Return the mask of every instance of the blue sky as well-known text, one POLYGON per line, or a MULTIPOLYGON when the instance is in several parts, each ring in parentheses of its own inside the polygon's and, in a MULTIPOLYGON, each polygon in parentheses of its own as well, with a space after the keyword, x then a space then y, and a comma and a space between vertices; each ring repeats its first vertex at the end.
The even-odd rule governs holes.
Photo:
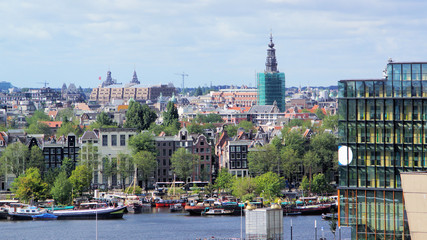
POLYGON ((100 83, 99 76, 104 80, 109 68, 117 82, 130 82, 134 67, 142 84, 172 83, 176 86, 181 86, 181 77, 175 73, 188 73, 185 86, 232 85, 242 85, 255 86, 255 73, 264 71, 267 45, 269 40, 270 29, 272 29, 279 69, 286 74, 286 86, 323 86, 336 85, 338 80, 353 78, 380 78, 389 57, 396 61, 427 61, 427 14, 427 2, 420 0, 399 1, 365 0, 352 1, 328 0, 233 0, 154 0, 148 1, 126 0, 88 0, 59 1, 35 0, 29 1, 0 1, 0 81, 9 81, 17 87, 42 87, 44 81, 49 82, 51 87, 60 87, 63 83, 86 87, 95 87, 100 83))

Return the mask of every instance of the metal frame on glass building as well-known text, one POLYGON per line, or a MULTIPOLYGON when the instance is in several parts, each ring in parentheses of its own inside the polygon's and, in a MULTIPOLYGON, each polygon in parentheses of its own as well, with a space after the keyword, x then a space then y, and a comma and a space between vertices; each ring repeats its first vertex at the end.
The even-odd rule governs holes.
POLYGON ((352 226, 352 239, 410 239, 409 230, 404 210, 404 199, 401 186, 400 172, 415 171, 425 171, 427 167, 426 163, 427 149, 427 62, 394 62, 390 60, 385 71, 387 76, 383 79, 349 80, 339 80, 339 171, 340 175, 339 190, 339 226, 352 226))

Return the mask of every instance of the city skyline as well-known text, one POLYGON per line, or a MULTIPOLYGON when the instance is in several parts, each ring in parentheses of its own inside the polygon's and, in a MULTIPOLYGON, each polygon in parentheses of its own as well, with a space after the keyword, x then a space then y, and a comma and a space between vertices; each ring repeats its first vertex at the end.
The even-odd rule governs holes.
POLYGON ((1 81, 7 81, 18 87, 43 87, 46 80, 49 87, 58 88, 64 83, 84 87, 97 87, 104 80, 109 69, 117 82, 127 83, 131 81, 135 69, 142 85, 149 85, 173 83, 177 87, 181 87, 182 81, 181 73, 186 72, 185 86, 192 87, 216 85, 256 86, 256 73, 265 70, 265 52, 268 47, 270 31, 272 32, 280 71, 286 73, 287 87, 298 86, 325 86, 336 85, 339 80, 351 78, 382 77, 382 72, 389 57, 397 61, 424 61, 426 43, 422 42, 427 23, 423 12, 427 4, 421 1, 325 1, 319 2, 312 0, 297 1, 285 0, 247 1, 183 1, 179 3, 172 1, 153 2, 148 1, 124 0, 120 1, 75 1, 71 3, 52 1, 25 1, 0 3, 0 19, 4 24, 0 36, 2 57, 0 61, 1 81))

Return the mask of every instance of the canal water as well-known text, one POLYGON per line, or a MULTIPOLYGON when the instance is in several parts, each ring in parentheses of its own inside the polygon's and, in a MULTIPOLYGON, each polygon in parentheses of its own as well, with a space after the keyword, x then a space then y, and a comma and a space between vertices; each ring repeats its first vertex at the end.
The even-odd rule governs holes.
MULTIPOLYGON (((123 220, 101 220, 97 221, 97 227, 95 220, 72 220, 50 221, 0 221, 0 239, 42 239, 46 240, 51 239, 96 239, 96 228, 98 228, 98 239, 214 239, 240 239, 242 230, 244 238, 245 231, 244 226, 245 226, 244 217, 236 216, 189 216, 186 212, 178 213, 169 213, 169 209, 155 208, 141 214, 125 214, 123 220)), ((322 220, 320 216, 287 216, 283 218, 284 226, 284 239, 290 239, 290 227, 292 219, 293 239, 296 240, 314 239, 315 234, 314 225, 315 220, 317 220, 318 232, 318 240, 322 235, 322 227, 324 236, 329 240, 335 239, 329 229, 329 225, 327 221, 322 220)), ((341 239, 350 239, 350 234, 349 229, 343 229, 341 239)))

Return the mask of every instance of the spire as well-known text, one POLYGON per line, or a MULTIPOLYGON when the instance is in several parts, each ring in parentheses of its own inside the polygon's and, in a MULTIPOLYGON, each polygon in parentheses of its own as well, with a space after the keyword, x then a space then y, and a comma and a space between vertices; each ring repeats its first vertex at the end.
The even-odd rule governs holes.
POLYGON ((274 46, 272 34, 270 32, 270 42, 268 45, 269 49, 267 49, 266 68, 265 72, 278 72, 277 67, 277 61, 276 59, 274 46))
POLYGON ((134 71, 133 76, 131 82, 131 83, 140 84, 140 83, 137 76, 135 69, 134 71))

